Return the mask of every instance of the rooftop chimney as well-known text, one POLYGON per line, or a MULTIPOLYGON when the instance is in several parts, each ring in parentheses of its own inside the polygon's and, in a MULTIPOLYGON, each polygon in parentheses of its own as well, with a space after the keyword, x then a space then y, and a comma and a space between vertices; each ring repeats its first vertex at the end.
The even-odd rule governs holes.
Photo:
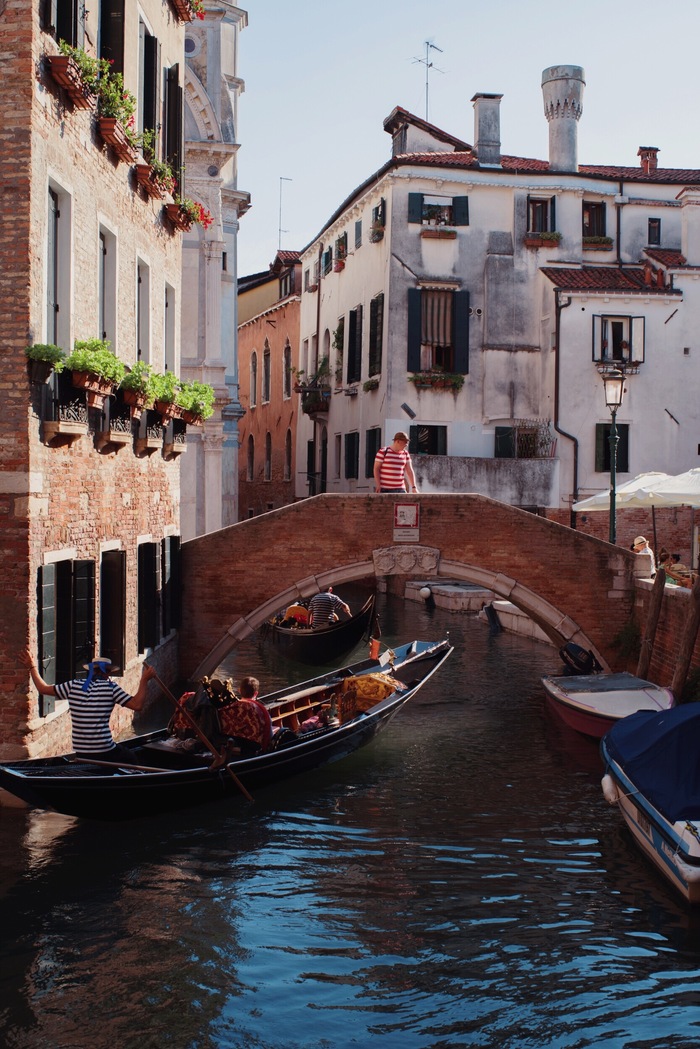
POLYGON ((479 93, 473 96, 475 128, 474 133, 474 147, 480 167, 501 167, 500 114, 500 102, 503 95, 497 94, 479 93))
POLYGON ((657 155, 659 151, 659 147, 648 147, 640 146, 637 154, 640 158, 641 168, 646 175, 657 170, 657 155))
POLYGON ((545 115, 549 125, 549 162, 551 171, 578 172, 577 124, 582 112, 582 97, 585 84, 583 67, 568 65, 551 66, 544 70, 542 76, 542 86, 545 115))

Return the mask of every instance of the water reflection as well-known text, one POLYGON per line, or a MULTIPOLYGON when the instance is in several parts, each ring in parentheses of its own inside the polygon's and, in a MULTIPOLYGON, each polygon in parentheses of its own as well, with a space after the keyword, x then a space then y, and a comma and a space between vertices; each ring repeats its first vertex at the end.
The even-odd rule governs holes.
MULTIPOLYGON (((468 1046, 549 1047, 697 1046, 700 1021, 695 991, 700 963, 697 920, 639 857, 618 818, 601 797, 597 746, 567 731, 546 712, 539 676, 558 669, 558 658, 547 646, 503 635, 494 636, 472 618, 387 600, 381 609, 385 642, 449 634, 457 652, 374 744, 339 764, 257 793, 254 806, 233 802, 113 827, 39 813, 0 811, 0 923, 4 940, 0 1026, 9 1049, 85 1049, 102 1046, 213 1049, 377 1046, 426 1049, 468 1046)), ((285 673, 253 638, 221 668, 235 678, 254 672, 269 689, 284 681, 285 673)))

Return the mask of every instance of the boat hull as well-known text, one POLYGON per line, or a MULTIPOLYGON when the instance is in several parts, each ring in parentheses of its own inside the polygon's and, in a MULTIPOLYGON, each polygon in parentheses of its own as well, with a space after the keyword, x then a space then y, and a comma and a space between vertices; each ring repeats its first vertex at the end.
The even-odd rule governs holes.
POLYGON ((375 614, 375 597, 373 594, 356 615, 322 630, 316 630, 306 627, 285 627, 276 623, 268 623, 264 636, 271 641, 285 657, 304 664, 320 666, 331 664, 351 652, 366 634, 371 630, 375 614))
POLYGON ((627 674, 597 674, 576 676, 544 677, 542 681, 550 708, 571 728, 592 738, 601 739, 616 722, 640 710, 656 711, 668 709, 673 705, 674 699, 671 690, 627 674))
MULTIPOLYGON (((241 784, 250 792, 338 761, 364 746, 388 726, 399 711, 433 675, 453 651, 447 642, 415 642, 398 650, 393 675, 408 686, 393 693, 368 710, 337 727, 325 728, 299 736, 291 745, 248 758, 235 760, 216 771, 210 771, 211 754, 206 761, 179 754, 183 768, 143 768, 144 754, 156 759, 168 733, 164 730, 132 739, 123 744, 134 752, 134 767, 78 763, 72 755, 0 765, 0 786, 33 806, 51 809, 68 815, 103 820, 124 820, 207 803, 232 796, 241 798, 241 784)), ((308 689, 317 690, 338 683, 344 675, 365 675, 390 669, 378 660, 367 660, 305 683, 308 689)), ((296 685, 264 697, 269 710, 281 707, 288 696, 304 694, 303 686, 296 685)))

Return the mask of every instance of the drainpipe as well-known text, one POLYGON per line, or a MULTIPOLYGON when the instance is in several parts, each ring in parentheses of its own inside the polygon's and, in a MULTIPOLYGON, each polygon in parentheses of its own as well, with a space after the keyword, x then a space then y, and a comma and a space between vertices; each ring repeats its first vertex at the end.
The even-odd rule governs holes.
POLYGON ((623 205, 622 200, 624 193, 624 187, 623 180, 619 179, 619 202, 616 203, 616 263, 619 268, 622 264, 621 255, 621 216, 623 205))
MULTIPOLYGON (((561 311, 571 305, 572 301, 570 296, 566 302, 562 303, 560 289, 555 289, 555 391, 554 414, 554 429, 559 434, 572 442, 573 446, 573 478, 572 483, 573 497, 572 504, 578 500, 578 458, 579 446, 578 439, 561 428, 559 424, 560 386, 560 348, 561 326, 561 311)), ((576 529, 576 515, 573 509, 570 513, 570 527, 576 529)))

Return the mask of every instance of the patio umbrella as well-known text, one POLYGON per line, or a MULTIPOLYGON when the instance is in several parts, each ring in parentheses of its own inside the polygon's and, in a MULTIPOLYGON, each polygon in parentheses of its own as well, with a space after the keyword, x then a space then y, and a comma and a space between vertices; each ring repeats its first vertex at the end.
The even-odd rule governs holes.
MULTIPOLYGON (((672 479, 670 475, 659 471, 649 471, 638 475, 620 486, 616 486, 616 508, 651 508, 653 537, 653 550, 657 551, 657 542, 655 512, 655 505, 664 505, 657 502, 654 493, 657 486, 668 480, 672 479)), ((580 512, 610 511, 610 491, 606 490, 573 504, 573 511, 580 512)))
POLYGON ((693 468, 678 475, 669 476, 664 479, 645 486, 653 506, 662 507, 687 506, 695 508, 700 507, 700 468, 693 468))

